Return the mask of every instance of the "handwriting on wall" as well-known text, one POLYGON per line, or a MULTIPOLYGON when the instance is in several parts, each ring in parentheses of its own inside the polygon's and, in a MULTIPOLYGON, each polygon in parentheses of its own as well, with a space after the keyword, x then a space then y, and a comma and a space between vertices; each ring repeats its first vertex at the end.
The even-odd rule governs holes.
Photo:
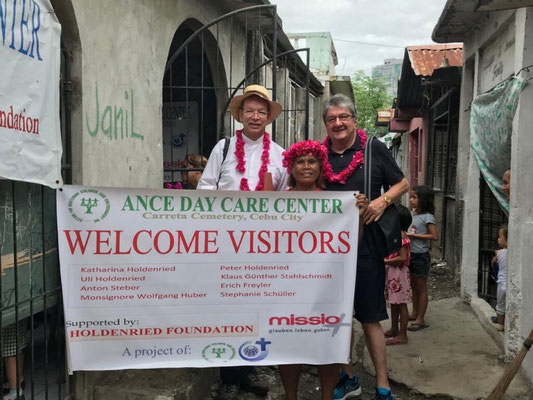
POLYGON ((109 137, 110 140, 127 139, 137 139, 144 140, 144 135, 136 131, 134 124, 135 119, 134 104, 134 93, 133 89, 124 92, 124 105, 106 105, 101 111, 99 102, 98 83, 95 86, 95 114, 94 118, 91 122, 88 113, 86 113, 86 125, 88 132, 91 137, 96 137, 100 131, 104 135, 109 137))

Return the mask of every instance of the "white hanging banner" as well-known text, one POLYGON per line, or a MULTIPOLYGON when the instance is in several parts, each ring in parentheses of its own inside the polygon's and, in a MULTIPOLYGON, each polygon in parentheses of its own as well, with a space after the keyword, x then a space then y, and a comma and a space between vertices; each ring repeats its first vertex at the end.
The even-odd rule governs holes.
POLYGON ((138 368, 201 367, 300 363, 315 364, 348 363, 357 255, 358 215, 353 192, 262 192, 159 190, 65 186, 57 195, 58 237, 66 330, 71 370, 104 370, 138 368))
POLYGON ((45 0, 0 1, 0 177, 41 184, 55 188, 62 185, 61 172, 61 160, 62 152, 59 111, 60 47, 60 36, 61 28, 50 2, 45 0))

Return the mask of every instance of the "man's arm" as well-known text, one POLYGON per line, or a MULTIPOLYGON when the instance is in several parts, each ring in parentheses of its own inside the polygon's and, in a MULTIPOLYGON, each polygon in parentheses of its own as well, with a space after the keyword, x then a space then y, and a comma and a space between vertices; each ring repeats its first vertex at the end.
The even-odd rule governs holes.
POLYGON ((221 142, 225 142, 222 139, 213 149, 208 159, 208 161, 205 167, 200 180, 197 186, 197 190, 198 189, 216 190, 219 178, 222 159, 222 155, 221 142))
POLYGON ((383 214, 388 204, 384 197, 385 196, 390 197, 392 203, 398 199, 409 190, 409 183, 405 177, 398 182, 390 187, 388 191, 381 196, 373 200, 369 205, 363 216, 363 222, 366 224, 376 221, 378 221, 383 214))

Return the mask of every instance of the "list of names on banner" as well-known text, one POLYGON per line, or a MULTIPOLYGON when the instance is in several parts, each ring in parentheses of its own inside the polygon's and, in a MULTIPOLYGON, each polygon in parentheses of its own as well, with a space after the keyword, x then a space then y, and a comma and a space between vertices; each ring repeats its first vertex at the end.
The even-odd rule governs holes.
POLYGON ((303 303, 317 301, 317 294, 311 291, 318 284, 322 288, 323 302, 340 302, 342 298, 342 264, 336 264, 334 272, 324 273, 320 263, 293 263, 289 264, 241 263, 205 264, 197 265, 181 264, 149 266, 141 265, 104 266, 84 265, 73 265, 78 271, 69 276, 69 302, 74 307, 99 307, 136 305, 197 304, 237 304, 242 302, 281 303, 293 300, 303 303), (162 288, 156 292, 153 288, 162 288))

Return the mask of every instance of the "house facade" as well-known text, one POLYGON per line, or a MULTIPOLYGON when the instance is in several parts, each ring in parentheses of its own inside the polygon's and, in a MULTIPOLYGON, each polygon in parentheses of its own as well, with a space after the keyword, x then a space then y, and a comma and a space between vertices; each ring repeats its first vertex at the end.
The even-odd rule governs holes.
MULTIPOLYGON (((533 326, 533 272, 530 260, 533 255, 531 243, 533 236, 533 218, 531 198, 533 194, 533 185, 528 172, 533 166, 533 142, 531 138, 533 89, 528 82, 532 75, 533 55, 533 2, 493 0, 478 2, 462 0, 449 0, 433 32, 433 40, 440 42, 453 40, 464 42, 463 69, 459 117, 458 170, 465 172, 458 176, 456 197, 462 220, 461 246, 459 250, 461 275, 461 295, 472 303, 481 298, 491 301, 491 294, 486 291, 487 269, 491 252, 496 248, 495 237, 500 224, 508 218, 500 211, 481 174, 470 143, 471 102, 480 95, 491 92, 495 87, 516 77, 527 82, 519 95, 518 104, 512 123, 510 148, 501 149, 510 153, 511 184, 508 220, 508 258, 506 315, 505 332, 500 337, 507 357, 511 358, 522 346, 523 338, 528 336, 533 326)), ((526 357, 522 368, 533 383, 533 359, 526 357)))
POLYGON ((420 185, 428 185, 435 191, 435 220, 440 239, 432 244, 432 257, 445 259, 453 268, 456 264, 455 254, 457 244, 455 239, 458 223, 455 217, 455 187, 459 102, 460 68, 462 61, 462 44, 446 44, 444 45, 406 46, 400 78, 398 82, 398 93, 394 103, 394 114, 390 120, 389 131, 403 134, 400 140, 402 153, 406 155, 406 172, 411 188, 420 185))
MULTIPOLYGON (((165 182, 178 182, 184 169, 183 160, 187 154, 201 154, 207 157, 218 140, 233 133, 239 127, 228 113, 229 101, 249 84, 263 84, 283 107, 284 111, 273 125, 267 128, 275 141, 284 147, 303 139, 321 137, 320 105, 324 89, 304 61, 310 57, 300 57, 283 31, 275 6, 264 0, 237 1, 181 0, 120 0, 116 1, 34 0, 55 13, 61 26, 61 85, 56 89, 60 92, 61 132, 63 143, 63 181, 68 184, 108 187, 162 188, 165 182)), ((188 370, 111 372, 77 372, 72 376, 67 375, 64 350, 64 323, 61 307, 54 190, 30 183, 0 180, 2 241, 0 293, 4 326, 17 315, 30 321, 29 327, 35 338, 43 336, 42 348, 34 362, 26 361, 25 366, 33 371, 47 371, 47 381, 42 390, 55 397, 73 394, 78 399, 117 399, 119 395, 131 398, 151 379, 158 379, 165 394, 177 389, 199 399, 210 391, 210 383, 218 380, 218 370, 204 369, 192 372, 188 370), (38 277, 49 286, 32 294, 32 286, 38 277), (108 384, 123 393, 103 389, 108 384), (49 352, 54 354, 53 360, 44 356, 49 352)), ((2 11, 14 16, 15 10, 7 9, 17 2, 2 2, 2 11)), ((40 347, 41 341, 30 344, 31 352, 40 347)))

